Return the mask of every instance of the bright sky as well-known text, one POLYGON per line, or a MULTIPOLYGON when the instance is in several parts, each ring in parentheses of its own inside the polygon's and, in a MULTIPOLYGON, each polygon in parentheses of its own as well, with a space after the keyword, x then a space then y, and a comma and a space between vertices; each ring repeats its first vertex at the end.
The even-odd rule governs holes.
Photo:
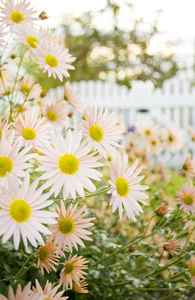
MULTIPOLYGON (((180 45, 177 50, 178 55, 184 58, 188 57, 190 65, 191 65, 193 61, 195 30, 195 0, 130 0, 134 4, 136 16, 142 17, 149 22, 153 19, 154 11, 161 8, 162 12, 160 16, 158 29, 160 30, 162 39, 168 39, 172 41, 181 41, 180 45)), ((53 27, 58 24, 60 20, 59 17, 63 16, 65 13, 70 12, 78 13, 83 11, 92 10, 99 10, 107 5, 107 0, 51 0, 30 0, 31 6, 36 9, 39 13, 43 10, 46 11, 50 19, 41 22, 43 25, 47 25, 53 27)), ((158 40, 156 44, 157 48, 161 40, 158 40)), ((117 0, 122 2, 122 0, 117 0)))

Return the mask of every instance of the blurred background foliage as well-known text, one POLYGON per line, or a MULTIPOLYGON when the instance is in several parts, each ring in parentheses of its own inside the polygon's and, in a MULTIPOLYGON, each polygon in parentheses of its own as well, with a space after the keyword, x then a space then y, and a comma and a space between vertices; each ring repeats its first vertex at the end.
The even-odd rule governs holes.
MULTIPOLYGON (((77 72, 70 70, 70 81, 93 80, 108 80, 131 88, 131 80, 143 80, 141 81, 151 80, 155 87, 161 87, 164 81, 173 77, 178 72, 179 68, 172 50, 174 43, 170 41, 165 44, 163 51, 153 51, 151 47, 154 40, 160 33, 157 28, 158 21, 161 11, 156 11, 153 20, 149 23, 145 23, 142 18, 136 20, 133 13, 133 4, 128 1, 123 1, 119 6, 114 0, 105 8, 98 11, 90 11, 82 13, 78 16, 71 14, 65 15, 59 27, 54 30, 60 35, 69 51, 71 55, 77 58, 73 64, 77 72), (124 20, 124 10, 129 11, 125 15, 129 17, 124 20), (129 27, 126 26, 129 22, 129 27)), ((40 82, 45 89, 64 84, 65 81, 61 82, 57 79, 49 78, 44 73, 40 80, 40 82)), ((27 71, 32 72, 37 75, 37 64, 29 65, 28 60, 26 64, 27 71)))

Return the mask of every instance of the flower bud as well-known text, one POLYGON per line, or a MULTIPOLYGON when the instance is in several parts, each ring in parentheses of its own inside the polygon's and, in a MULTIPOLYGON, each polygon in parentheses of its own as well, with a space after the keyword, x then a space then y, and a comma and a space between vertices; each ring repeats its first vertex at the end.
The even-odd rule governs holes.
POLYGON ((11 54, 10 57, 11 59, 15 59, 17 56, 17 54, 11 54))
POLYGON ((41 94, 40 92, 40 97, 43 98, 47 95, 47 90, 42 90, 41 94))
POLYGON ((68 118, 69 116, 71 118, 73 114, 73 112, 69 112, 68 114, 68 118))
POLYGON ((42 20, 48 19, 48 17, 45 11, 43 11, 39 14, 39 18, 42 20))
POLYGON ((160 216, 164 216, 164 215, 168 214, 169 210, 167 206, 166 205, 162 205, 156 209, 156 215, 160 216))

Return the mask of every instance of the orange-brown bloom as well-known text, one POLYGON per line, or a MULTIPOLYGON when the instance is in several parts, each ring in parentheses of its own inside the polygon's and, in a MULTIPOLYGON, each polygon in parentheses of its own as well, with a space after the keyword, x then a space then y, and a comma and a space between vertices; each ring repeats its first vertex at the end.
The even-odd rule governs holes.
POLYGON ((76 293, 88 293, 88 289, 87 291, 86 287, 88 284, 84 281, 86 280, 81 280, 78 285, 76 282, 73 282, 73 288, 76 293))
POLYGON ((165 252, 166 251, 173 256, 174 255, 180 254, 179 253, 180 246, 177 240, 173 240, 173 239, 165 243, 164 248, 165 252))
POLYGON ((195 287, 195 258, 194 255, 191 259, 191 262, 189 267, 189 271, 191 278, 192 285, 195 287))
POLYGON ((82 270, 89 268, 84 264, 88 263, 82 256, 78 256, 76 255, 71 258, 71 256, 70 255, 68 260, 65 260, 64 267, 61 272, 60 275, 60 285, 63 285, 63 288, 67 289, 70 285, 71 290, 73 286, 73 281, 80 285, 79 280, 86 278, 83 276, 88 274, 82 270))
POLYGON ((40 266, 42 274, 44 275, 44 267, 48 273, 52 270, 56 271, 56 268, 53 266, 58 264, 59 257, 57 253, 57 248, 54 244, 53 242, 48 242, 43 246, 38 248, 38 269, 40 266))
POLYGON ((180 190, 181 191, 177 192, 178 199, 177 197, 178 202, 180 205, 180 209, 181 209, 188 214, 190 214, 190 211, 194 216, 195 210, 195 186, 193 186, 193 182, 192 181, 188 184, 187 182, 187 184, 180 187, 180 190))
POLYGON ((42 289, 37 279, 35 279, 36 287, 32 287, 31 295, 37 294, 37 293, 41 296, 39 297, 44 297, 44 300, 66 300, 69 298, 67 297, 63 297, 64 290, 57 293, 58 289, 59 289, 60 285, 58 285, 53 288, 51 282, 47 281, 45 285, 44 289, 42 289))
POLYGON ((183 165, 183 170, 188 172, 194 175, 195 175, 195 161, 191 154, 189 153, 183 165))
POLYGON ((93 234, 85 228, 91 227, 93 224, 91 221, 95 218, 84 218, 86 215, 86 213, 83 213, 85 207, 81 208, 80 210, 76 211, 77 207, 77 203, 74 207, 71 203, 67 210, 66 209, 63 202, 61 200, 61 208, 57 206, 57 213, 59 214, 59 218, 57 219, 57 223, 55 226, 51 225, 50 230, 53 234, 49 237, 49 241, 54 239, 54 243, 58 246, 58 250, 63 249, 64 251, 67 245, 71 253, 73 247, 78 250, 77 244, 84 248, 85 246, 82 240, 87 240, 91 241, 93 240, 87 236, 93 234))

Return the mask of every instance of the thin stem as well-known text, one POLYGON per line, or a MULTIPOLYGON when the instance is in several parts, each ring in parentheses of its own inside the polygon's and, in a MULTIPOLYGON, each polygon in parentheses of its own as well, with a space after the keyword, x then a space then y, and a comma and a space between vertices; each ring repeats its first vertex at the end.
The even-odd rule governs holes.
POLYGON ((21 272, 19 277, 16 279, 19 279, 32 267, 37 259, 36 257, 35 257, 31 264, 30 263, 29 267, 24 270, 22 271, 24 272, 21 272))
POLYGON ((18 69, 17 71, 15 80, 14 85, 12 91, 12 97, 10 103, 10 114, 9 119, 12 120, 13 104, 13 97, 15 89, 15 88, 17 81, 19 73, 20 68, 23 60, 23 58, 28 48, 25 48, 25 49, 22 55, 21 54, 21 58, 20 61, 18 65, 18 69))
MULTIPOLYGON (((66 201, 66 202, 69 201, 82 200, 77 203, 79 203, 93 196, 95 196, 103 193, 109 190, 111 188, 108 186, 104 186, 106 187, 101 188, 94 193, 90 193, 86 194, 84 198, 80 196, 81 197, 76 197, 75 199, 71 198, 67 198, 66 201)), ((53 200, 54 202, 57 201, 65 200, 62 198, 58 198, 60 199, 55 199, 53 200)))
POLYGON ((113 256, 114 256, 123 250, 124 250, 129 247, 146 238, 153 235, 153 234, 154 233, 150 234, 146 236, 142 237, 144 236, 139 237, 139 236, 134 238, 129 242, 125 244, 125 245, 121 247, 117 250, 109 255, 105 257, 104 257, 98 261, 94 264, 91 266, 94 267, 104 261, 108 259, 113 256))
POLYGON ((182 169, 182 167, 180 167, 176 169, 173 174, 166 186, 165 185, 164 192, 165 192, 167 188, 177 173, 178 171, 182 169))
POLYGON ((22 110, 22 109, 24 105, 27 100, 27 98, 32 88, 37 81, 41 74, 43 70, 41 68, 41 70, 37 76, 36 77, 31 86, 29 90, 28 95, 26 95, 26 96, 22 104, 22 105, 18 111, 17 116, 16 114, 16 119, 17 117, 22 110))
POLYGON ((4 294, 4 296, 7 292, 9 287, 13 285, 13 284, 19 277, 19 276, 29 261, 34 255, 34 253, 33 253, 29 256, 28 257, 23 265, 18 272, 13 278, 10 284, 6 290, 4 294))

